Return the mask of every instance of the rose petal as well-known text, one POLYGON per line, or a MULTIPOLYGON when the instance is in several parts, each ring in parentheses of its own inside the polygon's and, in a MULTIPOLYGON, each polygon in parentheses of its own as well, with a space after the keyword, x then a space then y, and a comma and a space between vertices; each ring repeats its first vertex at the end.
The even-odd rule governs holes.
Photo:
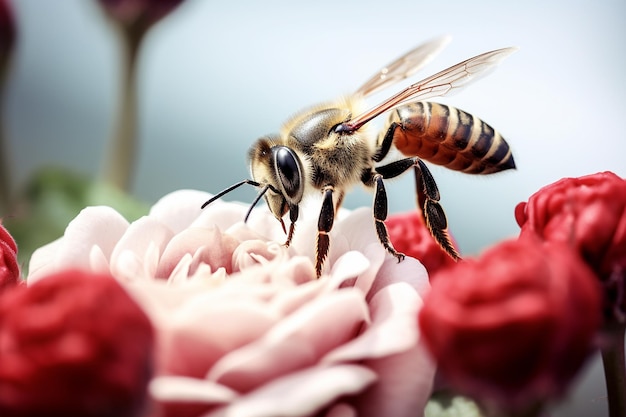
POLYGON ((265 335, 253 343, 230 353, 221 359, 208 374, 208 379, 213 380, 245 392, 258 386, 263 382, 314 364, 320 358, 331 349, 344 343, 354 335, 360 325, 369 320, 367 309, 357 289, 344 289, 327 295, 307 304, 279 322, 265 335))
POLYGON ((369 304, 372 322, 361 335, 332 351, 322 359, 321 363, 329 364, 342 362, 357 361, 370 358, 375 358, 395 354, 409 349, 416 344, 418 337, 416 318, 422 303, 421 299, 410 285, 400 282, 385 287, 375 294, 369 304))
POLYGON ((436 368, 435 364, 429 358, 422 346, 415 346, 408 350, 398 354, 365 361, 364 364, 375 372, 378 377, 378 381, 360 395, 355 403, 358 407, 358 415, 364 417, 392 416, 397 417, 412 417, 423 410, 430 396, 432 389, 436 368))
POLYGON ((216 227, 208 228, 191 227, 179 233, 171 239, 165 248, 161 257, 156 273, 156 277, 161 278, 165 278, 169 277, 183 256, 187 254, 192 254, 192 261, 188 273, 192 276, 201 263, 209 265, 213 271, 224 267, 229 274, 232 270, 231 265, 231 256, 238 243, 234 238, 223 234, 216 227))
POLYGON ((407 257, 403 261, 398 263, 396 259, 388 255, 386 259, 381 267, 376 279, 368 295, 368 299, 374 295, 380 289, 397 282, 398 277, 402 277, 402 282, 406 282, 414 288, 421 297, 424 297, 430 290, 429 276, 423 264, 413 258, 407 257))
POLYGON ((159 335, 160 339, 159 360, 161 372, 165 373, 198 377, 203 377, 213 364, 228 352, 239 348, 259 338, 272 326, 277 322, 278 318, 261 303, 250 297, 243 297, 239 300, 229 297, 220 297, 218 293, 202 291, 200 285, 190 284, 188 291, 197 293, 194 297, 180 295, 179 305, 167 304, 167 299, 171 299, 174 291, 164 286, 152 286, 149 294, 144 287, 140 293, 138 286, 129 286, 139 303, 146 310, 155 326, 160 329, 159 335))
POLYGON ((204 404, 218 404, 231 402, 237 398, 238 394, 234 391, 222 385, 210 381, 180 376, 161 376, 153 379, 150 384, 149 389, 152 396, 156 399, 165 402, 171 401, 180 402, 200 402, 204 404))
POLYGON ((110 257, 111 261, 111 272, 116 276, 132 279, 132 274, 122 265, 118 264, 120 256, 131 257, 139 262, 138 272, 147 271, 152 271, 153 275, 157 267, 156 263, 153 265, 144 265, 143 263, 151 258, 154 263, 155 260, 153 256, 148 257, 144 256, 150 247, 152 251, 156 250, 157 258, 158 262, 158 255, 163 252, 166 245, 174 235, 172 231, 162 223, 154 218, 144 216, 131 224, 120 238, 113 251, 110 257))
MULTIPOLYGON (((218 200, 203 209, 201 214, 192 224, 193 227, 219 227, 221 231, 225 231, 234 225, 243 224, 243 222, 247 209, 242 205, 234 203, 224 203, 220 200, 218 200)), ((251 229, 256 231, 256 227, 251 229)))
POLYGON ((370 264, 368 258, 361 253, 356 251, 350 251, 345 253, 334 263, 329 277, 323 278, 328 281, 327 287, 333 290, 342 286, 345 282, 351 280, 353 283, 362 274, 366 273, 370 264))
POLYGON ((100 247, 105 256, 109 259, 116 245, 129 227, 129 223, 116 211, 109 207, 100 206, 96 207, 88 207, 82 210, 76 218, 69 223, 57 252, 54 262, 57 266, 70 267, 89 268, 89 255, 94 245, 100 247))
POLYGON ((39 248, 34 251, 29 262, 29 267, 28 284, 33 283, 39 280, 43 277, 56 270, 54 267, 54 261, 60 248, 62 247, 62 239, 60 238, 52 242, 39 248))
MULTIPOLYGON (((175 235, 188 227, 202 214, 201 205, 213 195, 205 192, 194 190, 178 190, 164 196, 153 205, 150 210, 149 216, 168 227, 175 235)), ((214 204, 221 205, 225 203, 219 201, 214 204)))
POLYGON ((274 417, 278 415, 288 417, 292 417, 311 415, 320 410, 335 399, 361 391, 376 380, 376 374, 364 367, 357 365, 342 365, 331 367, 316 367, 293 373, 287 376, 273 380, 260 388, 241 397, 234 404, 203 416, 204 417, 233 416, 262 417, 274 417))

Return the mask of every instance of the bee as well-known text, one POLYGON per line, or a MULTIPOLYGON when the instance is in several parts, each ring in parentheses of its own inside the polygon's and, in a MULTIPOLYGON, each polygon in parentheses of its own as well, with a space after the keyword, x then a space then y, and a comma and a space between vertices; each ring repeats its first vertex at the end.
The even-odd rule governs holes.
POLYGON ((465 86, 496 66, 517 48, 505 48, 483 53, 452 66, 409 86, 368 110, 363 105, 367 97, 410 76, 429 62, 449 41, 449 37, 441 37, 420 45, 383 68, 348 97, 309 108, 295 115, 283 125, 279 133, 259 138, 249 150, 248 157, 252 178, 241 181, 220 192, 203 204, 202 208, 245 183, 260 189, 243 220, 247 220, 252 210, 262 197, 286 234, 286 247, 292 241, 302 199, 311 193, 322 193, 316 245, 316 275, 320 277, 330 246, 329 235, 337 212, 348 189, 359 183, 373 190, 373 216, 377 235, 383 247, 401 262, 405 256, 393 248, 384 222, 389 208, 384 180, 396 177, 412 168, 415 172, 417 201, 426 225, 439 245, 455 260, 460 258, 447 233, 447 219, 440 203, 440 196, 435 180, 423 160, 469 174, 489 174, 515 168, 512 152, 503 137, 484 121, 460 109, 424 100, 447 95, 465 86), (369 130, 370 121, 387 112, 389 116, 382 130, 377 134, 369 130), (383 163, 393 145, 405 158, 383 163), (288 212, 290 224, 288 231, 283 220, 288 212))

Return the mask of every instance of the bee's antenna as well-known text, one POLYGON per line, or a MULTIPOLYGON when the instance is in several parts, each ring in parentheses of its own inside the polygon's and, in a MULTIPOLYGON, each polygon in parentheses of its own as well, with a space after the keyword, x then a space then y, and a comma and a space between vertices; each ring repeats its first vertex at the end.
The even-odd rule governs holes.
POLYGON ((268 184, 266 184, 257 195, 251 204, 250 208, 248 210, 244 219, 244 224, 248 219, 253 209, 266 192, 271 188, 273 188, 268 184))
MULTIPOLYGON (((201 207, 203 210, 205 207, 226 194, 245 184, 248 184, 257 187, 261 186, 261 184, 257 182, 252 180, 247 179, 234 184, 229 187, 215 195, 204 203, 201 207)), ((262 192, 264 193, 266 191, 266 190, 262 192)))

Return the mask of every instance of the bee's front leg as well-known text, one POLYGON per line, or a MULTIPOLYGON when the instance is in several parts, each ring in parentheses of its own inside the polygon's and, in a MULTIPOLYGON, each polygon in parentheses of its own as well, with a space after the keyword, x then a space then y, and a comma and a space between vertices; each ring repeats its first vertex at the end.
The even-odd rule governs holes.
POLYGON ((297 205, 290 205, 289 207, 290 219, 290 225, 288 234, 286 242, 284 244, 285 247, 289 247, 291 243, 295 230, 295 224, 298 218, 299 214, 299 206, 297 205))
POLYGON ((326 185, 323 190, 323 200, 318 222, 318 232, 316 248, 316 274, 318 278, 320 277, 324 261, 328 253, 330 244, 329 232, 331 231, 334 221, 335 211, 333 201, 333 194, 334 188, 330 185, 326 185))

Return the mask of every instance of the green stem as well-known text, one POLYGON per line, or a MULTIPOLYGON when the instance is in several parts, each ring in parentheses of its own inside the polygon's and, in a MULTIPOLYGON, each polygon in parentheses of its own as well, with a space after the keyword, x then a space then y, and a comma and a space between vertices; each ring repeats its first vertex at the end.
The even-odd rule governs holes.
POLYGON ((121 99, 118 109, 116 128, 104 164, 104 180, 125 191, 129 191, 133 178, 138 145, 137 128, 137 61, 139 49, 144 32, 139 32, 126 28, 122 28, 125 53, 125 61, 123 65, 123 70, 120 95, 121 99))
POLYGON ((602 359, 605 375, 609 407, 609 417, 626 417, 626 372, 625 349, 625 342, 624 344, 626 326, 620 324, 610 333, 611 339, 608 344, 601 349, 602 359))

